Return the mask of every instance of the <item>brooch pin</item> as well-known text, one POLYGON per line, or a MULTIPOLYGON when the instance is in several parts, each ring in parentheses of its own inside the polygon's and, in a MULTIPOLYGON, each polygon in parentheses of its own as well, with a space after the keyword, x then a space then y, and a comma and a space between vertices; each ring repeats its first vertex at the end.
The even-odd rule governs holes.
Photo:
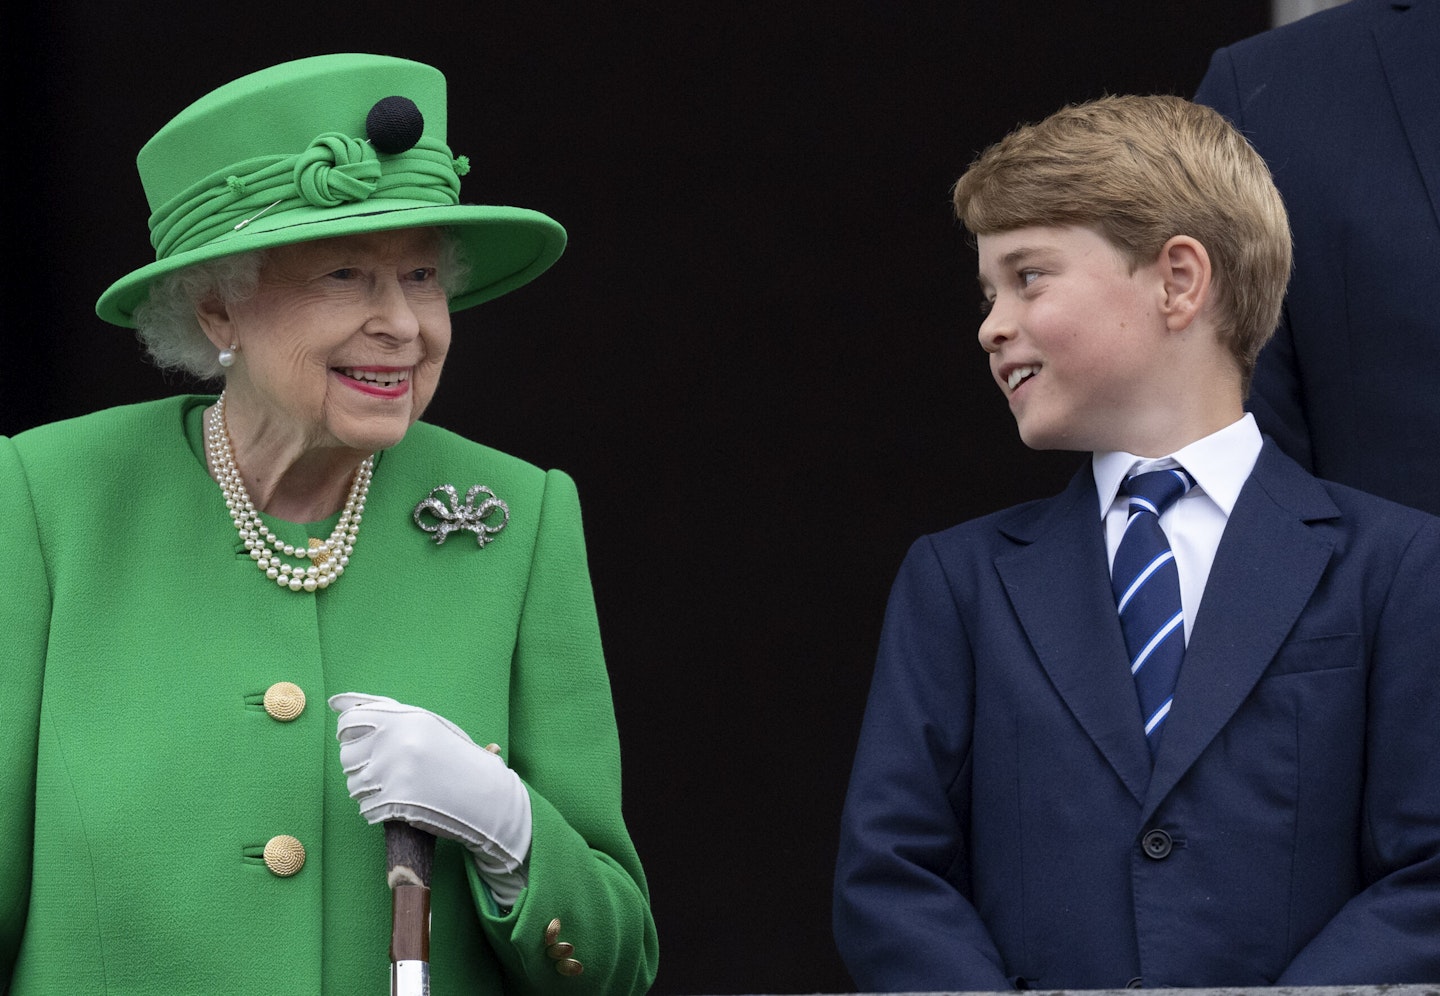
POLYGON ((476 535, 477 546, 482 548, 509 523, 509 506, 484 485, 475 485, 468 490, 462 506, 455 486, 446 484, 435 487, 414 509, 413 516, 415 524, 428 533, 434 534, 437 545, 443 544, 452 532, 469 531, 476 535), (485 520, 493 518, 498 512, 501 517, 499 522, 491 523, 485 520), (477 505, 476 500, 481 494, 488 496, 477 505), (437 496, 442 495, 448 498, 448 505, 437 496), (422 519, 427 513, 433 524, 422 519))

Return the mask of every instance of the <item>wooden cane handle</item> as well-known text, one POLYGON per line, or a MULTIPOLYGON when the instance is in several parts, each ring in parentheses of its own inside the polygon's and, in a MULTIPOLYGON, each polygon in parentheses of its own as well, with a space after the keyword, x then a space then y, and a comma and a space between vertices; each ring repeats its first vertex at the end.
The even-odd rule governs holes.
POLYGON ((392 892, 392 931, 390 955, 392 963, 408 961, 429 963, 430 893, 429 887, 435 837, 400 821, 385 822, 387 857, 387 880, 392 892))

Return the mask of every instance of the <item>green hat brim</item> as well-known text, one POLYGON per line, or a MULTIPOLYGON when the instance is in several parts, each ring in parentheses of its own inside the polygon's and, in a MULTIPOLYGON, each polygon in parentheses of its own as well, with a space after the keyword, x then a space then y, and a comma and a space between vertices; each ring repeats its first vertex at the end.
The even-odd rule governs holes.
POLYGON ((460 242, 469 274, 463 286, 450 297, 449 306, 452 313, 477 305, 520 287, 548 269, 563 253, 567 236, 561 225, 540 212, 516 207, 473 205, 448 205, 387 199, 383 205, 361 202, 345 207, 290 209, 271 219, 262 214, 239 230, 187 251, 177 253, 131 272, 111 285, 99 298, 95 310, 102 320, 127 328, 135 328, 134 311, 147 297, 154 281, 187 266, 252 251, 334 237, 411 228, 445 228, 460 242))

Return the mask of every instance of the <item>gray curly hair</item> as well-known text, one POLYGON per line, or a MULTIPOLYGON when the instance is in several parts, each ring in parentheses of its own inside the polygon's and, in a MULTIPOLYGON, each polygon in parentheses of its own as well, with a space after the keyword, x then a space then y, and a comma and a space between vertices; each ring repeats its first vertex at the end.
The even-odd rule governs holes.
MULTIPOLYGON (((157 279, 151 287, 148 299, 137 306, 134 315, 138 337, 152 360, 160 369, 181 371, 202 381, 223 380, 225 369, 218 364, 217 351, 202 329, 196 314, 199 303, 213 296, 228 306, 245 300, 256 291, 266 251, 258 250, 188 266, 157 279)), ((449 298, 462 288, 469 271, 459 240, 442 228, 439 279, 449 298)))

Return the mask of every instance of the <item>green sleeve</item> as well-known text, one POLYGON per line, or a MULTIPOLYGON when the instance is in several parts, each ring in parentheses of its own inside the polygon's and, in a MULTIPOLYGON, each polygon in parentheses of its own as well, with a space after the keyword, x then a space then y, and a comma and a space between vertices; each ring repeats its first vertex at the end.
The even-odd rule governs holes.
POLYGON ((33 501, 16 448, 9 439, 0 435, 0 562, 6 565, 7 581, 0 593, 0 693, 0 814, 7 829, 7 845, 0 849, 0 983, 8 983, 13 971, 28 906, 32 862, 38 722, 50 610, 50 585, 41 551, 33 501))
POLYGON ((512 666, 509 761, 530 790, 533 818, 528 885, 509 914, 499 915, 471 865, 472 886, 482 898, 482 921, 511 981, 524 991, 617 996, 648 991, 657 969, 658 946, 644 875, 622 818, 619 744, 586 559, 578 499, 573 480, 553 470, 547 476, 541 517, 512 666), (567 978, 546 953, 545 928, 557 917, 561 921, 560 940, 571 944, 584 973, 567 978))

